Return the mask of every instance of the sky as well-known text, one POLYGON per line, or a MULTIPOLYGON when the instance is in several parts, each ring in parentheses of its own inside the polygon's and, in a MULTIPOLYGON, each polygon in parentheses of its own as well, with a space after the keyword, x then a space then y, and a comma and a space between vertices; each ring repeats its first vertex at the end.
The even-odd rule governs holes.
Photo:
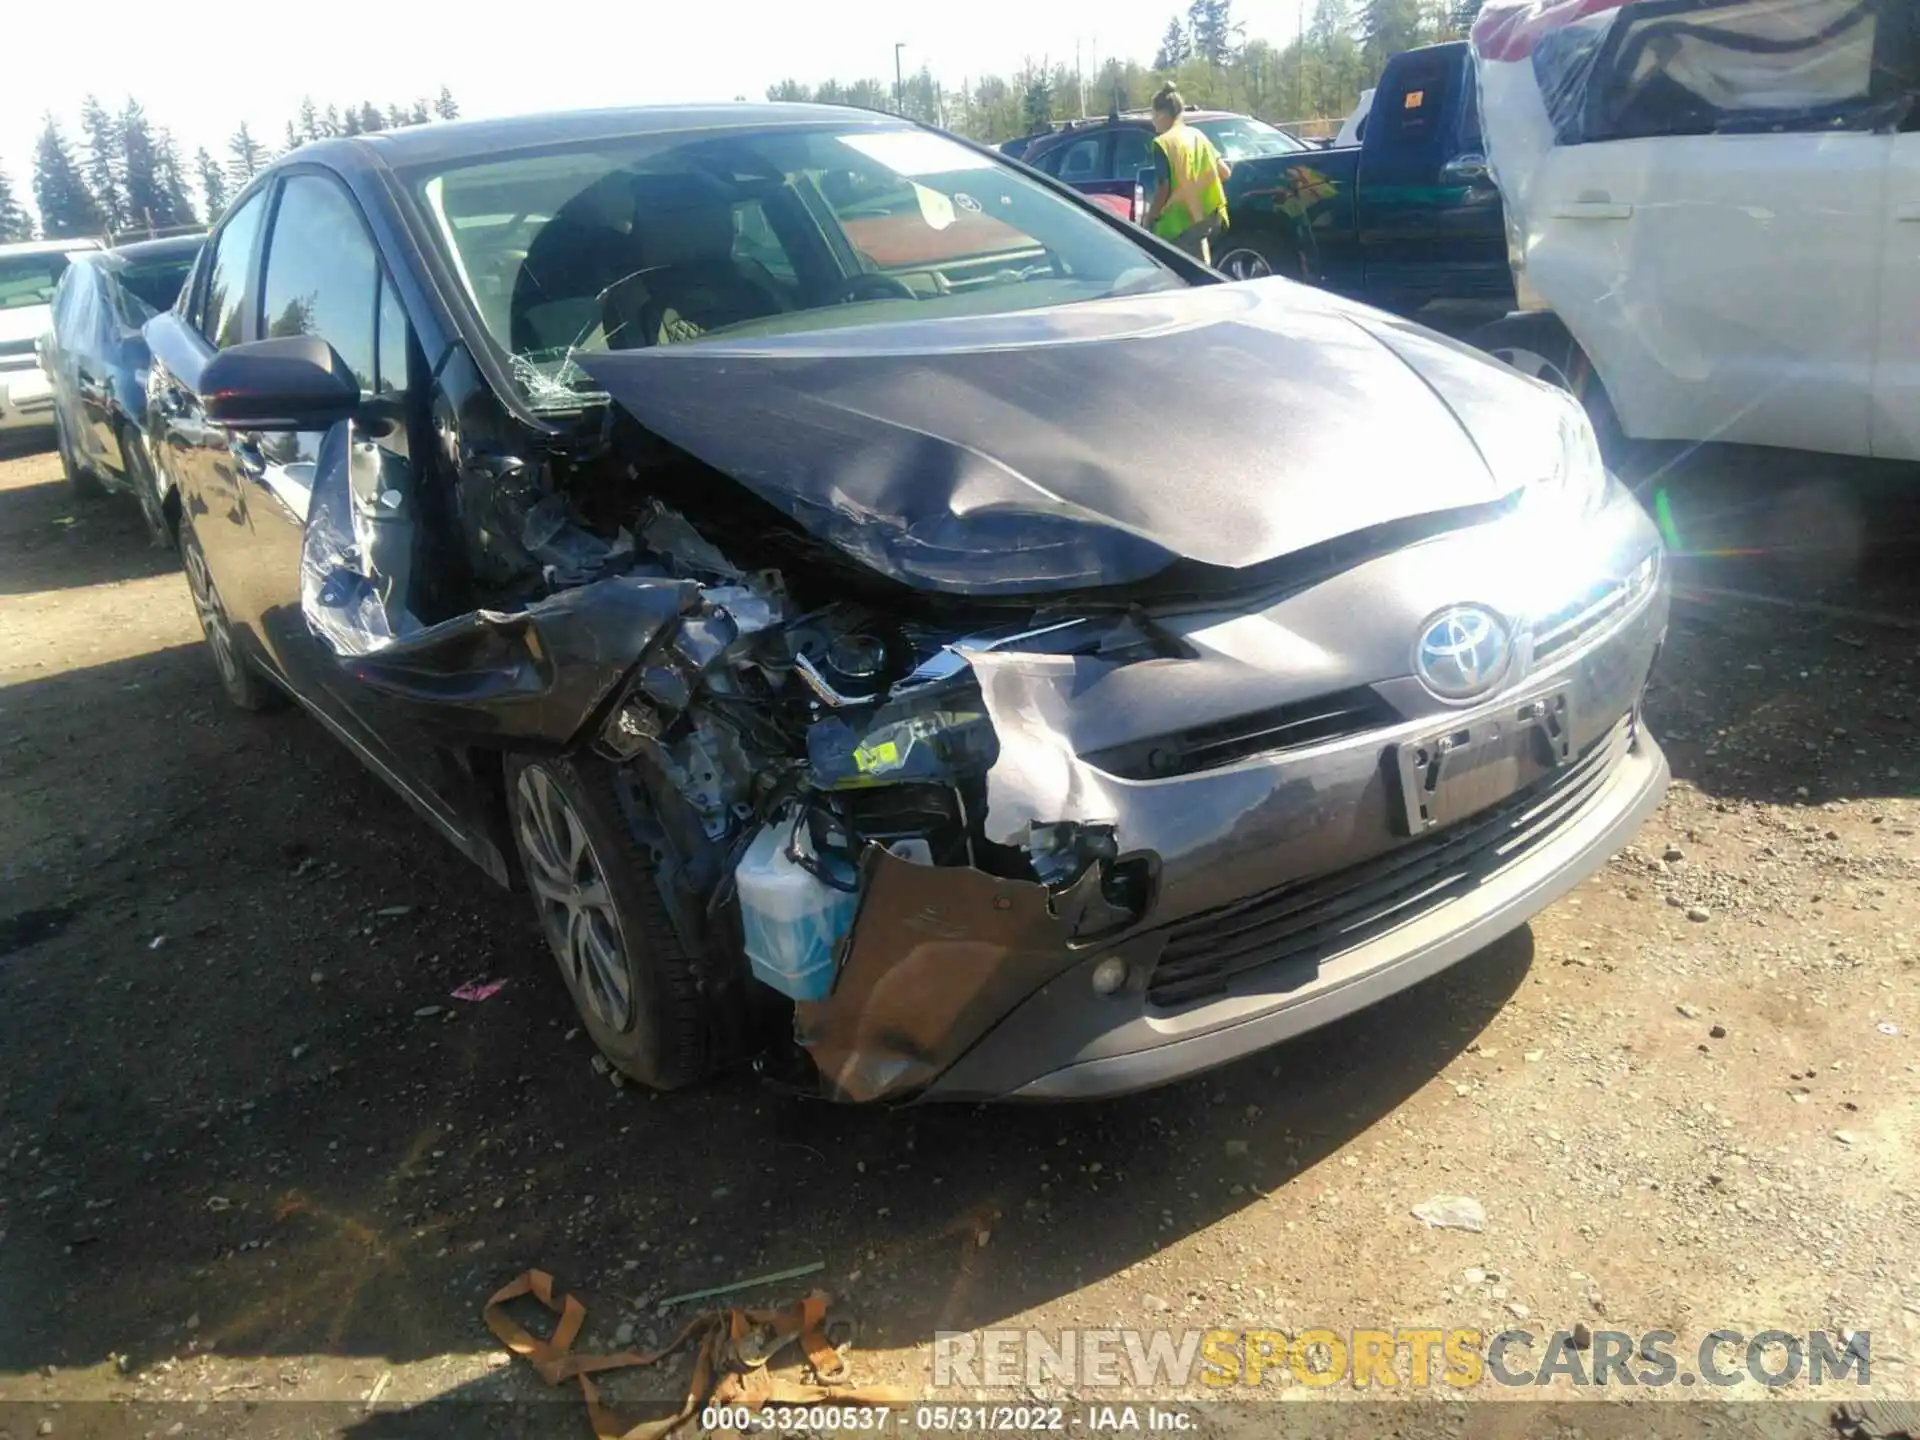
MULTIPOLYGON (((188 165, 200 144, 224 160, 226 138, 242 119, 263 142, 276 146, 303 93, 319 102, 406 103, 450 85, 465 117, 480 117, 593 106, 763 98, 766 86, 788 76, 808 82, 892 77, 895 41, 904 42, 903 65, 912 74, 924 63, 949 87, 978 73, 1011 73, 1027 58, 1073 62, 1077 43, 1087 71, 1109 55, 1149 62, 1169 19, 1184 0, 1105 0, 1076 7, 1033 0, 979 0, 922 7, 870 0, 706 0, 560 0, 552 5, 496 0, 427 4, 417 0, 332 0, 314 7, 260 0, 198 0, 171 7, 117 0, 6 0, 0 32, 0 165, 29 204, 32 152, 46 111, 54 113, 74 143, 81 98, 91 90, 112 110, 131 95, 172 132, 188 165)), ((1299 0, 1244 0, 1234 8, 1249 37, 1285 43, 1297 25, 1299 0)))

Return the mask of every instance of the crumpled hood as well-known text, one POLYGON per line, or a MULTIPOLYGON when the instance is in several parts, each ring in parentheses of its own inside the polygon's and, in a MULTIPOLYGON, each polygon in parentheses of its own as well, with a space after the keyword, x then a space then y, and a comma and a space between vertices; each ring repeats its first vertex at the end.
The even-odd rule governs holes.
POLYGON ((1240 570, 1385 522, 1486 503, 1526 482, 1471 435, 1498 414, 1519 420, 1538 387, 1427 332, 1282 280, 1207 287, 1034 311, 725 340, 582 357, 580 363, 611 398, 652 431, 744 485, 815 534, 883 573, 914 587, 978 595, 1036 593, 1139 581, 1181 560, 1240 570))

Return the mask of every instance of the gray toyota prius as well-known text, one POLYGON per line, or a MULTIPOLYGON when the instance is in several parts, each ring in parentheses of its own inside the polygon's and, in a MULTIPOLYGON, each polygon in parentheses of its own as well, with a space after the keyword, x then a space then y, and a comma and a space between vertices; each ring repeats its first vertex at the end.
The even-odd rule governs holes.
POLYGON ((592 1038, 627 1075, 666 1089, 750 1059, 777 1080, 844 1101, 1101 1097, 1177 1079, 1296 1035, 1426 978, 1517 926, 1602 864, 1660 800, 1668 772, 1639 707, 1668 619, 1660 540, 1571 400, 1416 325, 1277 278, 1235 285, 1047 179, 945 134, 846 108, 742 106, 614 111, 426 126, 306 145, 263 172, 227 211, 175 308, 147 324, 156 477, 221 684, 245 708, 295 700, 498 882, 526 891, 592 1038))

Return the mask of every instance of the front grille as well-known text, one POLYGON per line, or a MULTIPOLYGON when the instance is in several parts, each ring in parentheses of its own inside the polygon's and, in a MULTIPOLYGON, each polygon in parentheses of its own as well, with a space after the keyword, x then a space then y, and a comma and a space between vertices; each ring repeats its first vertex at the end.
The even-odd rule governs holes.
POLYGON ((1658 555, 1649 558, 1624 580, 1604 583, 1594 587, 1554 613, 1536 622, 1533 645, 1533 660, 1536 665, 1567 649, 1610 625, 1618 615, 1652 586, 1658 575, 1658 555))
POLYGON ((1402 717, 1368 687, 1327 694, 1145 740, 1088 753, 1083 758, 1098 769, 1125 780, 1150 780, 1191 774, 1247 759, 1348 738, 1397 723, 1402 717))
POLYGON ((1475 816, 1411 841, 1381 856, 1314 879, 1296 882, 1174 924, 1149 982, 1148 1000, 1163 1007, 1184 1004, 1224 990, 1232 976, 1288 960, 1321 960, 1357 946, 1474 889, 1557 834, 1584 809, 1631 745, 1633 720, 1629 715, 1567 766, 1475 816))

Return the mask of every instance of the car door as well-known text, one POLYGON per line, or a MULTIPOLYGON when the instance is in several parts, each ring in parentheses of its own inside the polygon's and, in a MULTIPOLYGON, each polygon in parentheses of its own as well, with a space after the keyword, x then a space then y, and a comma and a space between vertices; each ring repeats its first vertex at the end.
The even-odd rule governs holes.
POLYGON ((98 472, 109 459, 105 442, 108 428, 107 388, 102 379, 102 333, 110 312, 97 265, 83 262, 71 265, 64 286, 69 298, 55 324, 59 343, 59 389, 67 398, 68 443, 81 463, 98 472))
POLYGON ((373 577, 386 614, 398 624, 413 613, 426 586, 414 581, 415 518, 422 506, 415 449, 425 444, 425 394, 430 382, 404 305, 355 197, 332 172, 315 167, 290 170, 279 187, 264 252, 259 290, 259 328, 263 339, 310 335, 327 341, 361 383, 363 413, 328 430, 238 435, 235 441, 259 462, 249 501, 244 570, 247 618, 300 698, 459 843, 467 844, 462 816, 470 802, 463 777, 411 715, 359 680, 339 636, 316 633, 335 613, 324 604, 334 562, 348 562, 373 577), (315 508, 322 490, 347 513, 315 508))
MULTIPOLYGON (((253 337, 250 302, 256 283, 256 263, 268 201, 268 189, 264 185, 243 196, 212 235, 194 282, 179 308, 152 321, 146 331, 153 369, 153 394, 160 430, 156 451, 180 497, 181 519, 204 557, 215 586, 225 602, 237 596, 245 550, 240 541, 247 524, 245 486, 251 483, 229 433, 206 419, 200 386, 205 366, 218 351, 253 337)), ((254 649, 252 633, 239 626, 240 642, 254 649)))
POLYGON ((1880 334, 1884 195, 1895 138, 1880 129, 1874 10, 1842 0, 1780 0, 1769 6, 1651 0, 1624 10, 1595 61, 1584 110, 1563 120, 1582 132, 1546 151, 1531 189, 1526 275, 1585 349, 1628 435, 1643 439, 1718 440, 1856 454, 1869 452, 1874 357, 1880 334))
POLYGON ((1455 157, 1447 152, 1463 78, 1456 54, 1450 49, 1407 52, 1393 58, 1381 80, 1363 144, 1356 196, 1356 221, 1367 297, 1385 304, 1415 303, 1438 293, 1441 272, 1439 246, 1442 167, 1455 157))
MULTIPOLYGON (((1885 240, 1870 426, 1872 454, 1880 457, 1920 462, 1920 328, 1914 321, 1920 313, 1920 103, 1917 99, 1915 113, 1909 113, 1900 132, 1892 138, 1882 227, 1885 240)), ((1905 73, 1919 79, 1920 32, 1910 32, 1911 47, 1905 73)))
MULTIPOLYGON (((344 185, 328 171, 309 168, 289 171, 278 186, 264 248, 259 289, 258 332, 263 339, 315 335, 333 345, 369 398, 377 392, 378 372, 376 336, 382 265, 357 205, 344 185)), ((277 667, 310 699, 320 700, 330 673, 318 658, 301 609, 301 559, 317 464, 328 436, 325 432, 236 433, 233 441, 249 472, 240 619, 253 628, 277 667)))

